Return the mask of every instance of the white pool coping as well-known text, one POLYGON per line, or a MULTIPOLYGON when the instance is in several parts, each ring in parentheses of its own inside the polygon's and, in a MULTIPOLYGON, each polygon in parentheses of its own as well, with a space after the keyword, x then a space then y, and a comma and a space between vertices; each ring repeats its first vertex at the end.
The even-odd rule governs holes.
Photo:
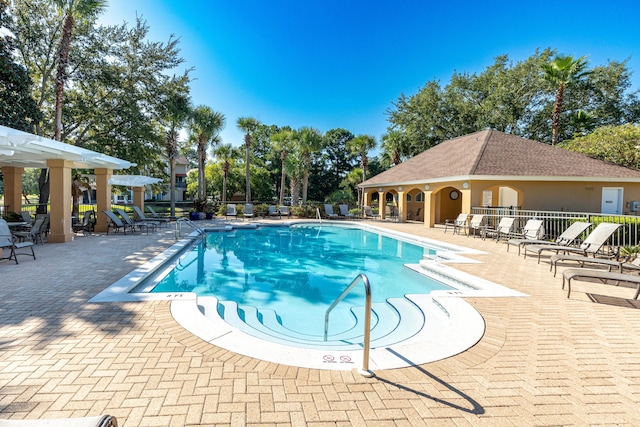
MULTIPOLYGON (((438 252, 435 257, 408 267, 451 286, 454 290, 434 291, 427 295, 407 295, 422 310, 426 317, 425 327, 408 340, 394 345, 370 350, 369 370, 379 370, 399 368, 428 363, 459 354, 476 344, 483 337, 485 324, 481 315, 461 297, 520 297, 526 295, 451 267, 454 263, 478 263, 463 256, 467 254, 481 254, 482 252, 404 233, 392 231, 368 224, 322 221, 329 224, 365 229, 403 241, 442 248, 442 253, 438 252)), ((267 341, 251 336, 231 326, 215 314, 204 315, 198 307, 197 295, 190 293, 130 293, 138 284, 191 244, 197 233, 192 233, 188 238, 180 241, 142 266, 117 281, 94 297, 89 302, 127 302, 161 300, 171 300, 171 313, 177 323, 190 332, 210 344, 247 356, 271 362, 306 368, 333 370, 349 370, 363 367, 363 350, 352 350, 342 351, 300 348, 267 341)), ((234 226, 218 228, 219 232, 241 227, 234 226)), ((292 221, 280 223, 285 227, 299 222, 292 221)), ((305 221, 300 223, 307 225, 315 223, 305 221)), ((275 226, 271 223, 265 226, 275 226)))

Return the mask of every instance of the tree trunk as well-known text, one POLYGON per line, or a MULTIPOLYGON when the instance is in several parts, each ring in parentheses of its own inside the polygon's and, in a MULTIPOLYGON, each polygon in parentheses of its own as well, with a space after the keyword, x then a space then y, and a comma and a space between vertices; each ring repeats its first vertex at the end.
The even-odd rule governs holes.
POLYGON ((69 13, 65 18, 62 32, 62 36, 59 47, 58 54, 58 62, 56 78, 55 99, 55 132, 54 139, 58 141, 62 141, 62 115, 64 92, 64 87, 67 77, 67 69, 70 45, 73 29, 75 22, 72 14, 69 13))
POLYGON ((39 214, 46 214, 48 209, 47 208, 50 192, 50 186, 48 169, 44 168, 40 170, 40 175, 38 179, 39 193, 39 203, 36 212, 39 214))
POLYGON ((170 161, 170 213, 171 217, 175 217, 175 208, 176 200, 175 193, 176 189, 175 170, 175 158, 171 156, 170 161))
POLYGON ((226 204, 227 186, 228 169, 224 169, 223 180, 222 200, 222 205, 226 204))
POLYGON ((285 167, 286 155, 284 151, 281 154, 281 160, 282 164, 281 169, 282 167, 281 176, 280 191, 279 204, 282 205, 284 204, 284 197, 286 181, 286 172, 285 167))
POLYGON ((299 204, 299 200, 300 184, 299 179, 296 177, 291 177, 290 183, 291 189, 291 206, 296 206, 299 204))
POLYGON ((249 134, 245 135, 245 139, 246 157, 245 162, 246 184, 246 193, 245 197, 246 203, 251 203, 251 199, 250 176, 250 154, 251 138, 249 134))
POLYGON ((557 92, 555 101, 554 106, 552 124, 552 145, 556 145, 558 141, 559 137, 559 126, 560 116, 562 109, 563 98, 564 86, 560 85, 557 92))

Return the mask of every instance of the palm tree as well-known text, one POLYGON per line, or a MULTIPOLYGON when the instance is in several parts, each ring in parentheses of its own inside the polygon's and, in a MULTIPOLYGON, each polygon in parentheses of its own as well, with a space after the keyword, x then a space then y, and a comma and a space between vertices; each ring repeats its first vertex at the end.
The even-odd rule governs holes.
POLYGON ((405 133, 398 131, 392 131, 387 134, 383 135, 382 140, 383 158, 388 159, 389 163, 396 166, 402 162, 402 155, 406 150, 407 142, 405 133))
POLYGON ((290 182, 291 206, 297 206, 299 201, 300 187, 300 182, 304 172, 304 160, 298 146, 295 149, 291 151, 287 157, 284 165, 287 174, 290 178, 290 182))
MULTIPOLYGON (((368 164, 368 152, 376 147, 377 143, 376 142, 375 137, 368 135, 360 135, 355 138, 347 142, 347 148, 351 153, 360 157, 360 163, 362 171, 362 182, 366 181, 366 172, 368 164)), ((359 196, 358 200, 358 204, 361 205, 361 201, 359 196)))
POLYGON ((257 119, 250 117, 240 117, 237 121, 237 127, 245 133, 244 139, 246 154, 245 164, 246 184, 246 204, 251 202, 250 173, 250 162, 251 148, 252 136, 260 125, 259 121, 257 119))
POLYGON ((559 128, 560 116, 562 112, 563 101, 565 88, 570 85, 575 83, 588 74, 586 57, 584 56, 575 60, 572 56, 562 56, 558 55, 554 59, 547 63, 542 65, 543 76, 552 86, 556 91, 552 120, 552 145, 556 145, 559 138, 559 128))
POLYGON ((210 144, 215 146, 220 141, 219 132, 225 127, 225 118, 222 113, 213 111, 209 106, 201 105, 194 108, 191 114, 189 125, 189 129, 197 143, 198 169, 198 199, 206 199, 205 177, 204 172, 207 153, 207 149, 210 144))
POLYGON ((214 154, 219 161, 222 162, 223 178, 222 200, 222 204, 226 204, 227 188, 227 183, 228 175, 230 168, 231 164, 239 155, 238 150, 234 148, 231 144, 224 144, 219 146, 214 150, 214 154))
POLYGON ((286 130, 282 130, 272 135, 271 139, 274 144, 274 150, 280 151, 281 169, 281 180, 279 202, 281 206, 284 202, 284 198, 286 182, 286 160, 289 152, 293 134, 293 132, 286 130))
POLYGON ((54 139, 58 141, 62 141, 62 112, 64 93, 64 88, 67 78, 67 68, 69 61, 69 54, 74 28, 77 20, 88 18, 92 18, 98 15, 106 8, 107 4, 106 0, 53 0, 64 17, 61 39, 58 48, 58 58, 56 78, 55 99, 55 134, 54 139))
POLYGON ((303 127, 298 132, 297 142, 300 147, 304 169, 302 196, 302 203, 306 204, 308 192, 309 172, 311 165, 312 154, 318 152, 322 146, 322 137, 319 131, 316 129, 308 127, 303 127))

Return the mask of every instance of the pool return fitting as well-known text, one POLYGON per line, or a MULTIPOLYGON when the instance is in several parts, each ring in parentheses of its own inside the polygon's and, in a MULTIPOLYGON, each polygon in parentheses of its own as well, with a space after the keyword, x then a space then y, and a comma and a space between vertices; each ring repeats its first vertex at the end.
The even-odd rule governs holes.
POLYGON ((361 375, 369 378, 374 376, 373 372, 369 370, 370 335, 371 313, 371 290, 369 281, 366 275, 361 272, 342 293, 329 307, 325 312, 324 341, 327 341, 328 337, 329 314, 337 304, 341 302, 360 281, 362 281, 365 288, 365 315, 364 328, 363 357, 362 368, 358 369, 358 371, 361 375))

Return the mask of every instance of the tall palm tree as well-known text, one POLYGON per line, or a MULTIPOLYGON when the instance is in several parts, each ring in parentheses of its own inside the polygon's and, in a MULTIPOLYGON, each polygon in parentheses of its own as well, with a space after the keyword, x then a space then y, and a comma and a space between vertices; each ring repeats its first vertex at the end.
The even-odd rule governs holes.
POLYGON ((300 182, 304 172, 304 162, 302 154, 298 146, 294 146, 296 147, 291 151, 287 157, 284 165, 287 174, 290 178, 290 182, 291 206, 297 206, 299 201, 300 187, 300 182))
POLYGON ((280 152, 281 168, 281 178, 279 202, 281 206, 284 202, 284 198, 286 183, 286 160, 291 147, 290 147, 292 140, 293 133, 288 130, 282 130, 272 135, 271 139, 274 144, 274 149, 280 152))
POLYGON ((195 138, 197 145, 198 167, 198 198, 202 199, 206 198, 205 178, 204 173, 208 146, 211 145, 215 146, 220 140, 219 133, 225 126, 225 118, 222 113, 213 111, 210 107, 203 105, 199 105, 192 110, 189 125, 189 130, 195 138))
MULTIPOLYGON (((360 157, 360 163, 362 171, 362 182, 366 181, 366 172, 368 164, 368 152, 376 147, 377 143, 374 136, 367 135, 358 135, 357 137, 347 142, 347 148, 351 153, 360 157)), ((359 196, 358 200, 358 204, 361 205, 361 201, 359 196)))
POLYGON ((589 73, 587 67, 588 63, 585 56, 575 59, 571 56, 565 56, 557 55, 554 59, 547 63, 542 65, 543 76, 552 86, 556 91, 552 120, 552 145, 556 145, 559 138, 559 130, 560 116, 562 112, 564 93, 566 87, 580 80, 589 73))
POLYGON ((223 177, 222 204, 226 204, 227 188, 227 181, 230 168, 231 164, 239 155, 238 150, 234 148, 231 144, 224 144, 219 146, 214 150, 214 154, 218 160, 222 163, 223 177))
POLYGON ((58 141, 62 141, 62 113, 64 93, 64 88, 67 78, 67 68, 69 61, 69 53, 75 25, 77 20, 96 17, 107 7, 107 0, 53 0, 64 17, 61 39, 58 48, 58 53, 55 95, 55 132, 54 139, 58 141))
POLYGON ((303 127, 298 132, 297 142, 301 151, 304 168, 302 195, 302 203, 306 204, 308 192, 309 170, 311 166, 312 154, 318 152, 322 147, 322 136, 318 130, 310 127, 303 127))
POLYGON ((396 131, 392 131, 387 134, 383 135, 382 140, 383 158, 386 158, 394 167, 403 162, 402 161, 402 153, 406 152, 407 143, 406 139, 406 135, 404 132, 396 131))
POLYGON ((261 123, 256 119, 251 117, 240 117, 237 121, 237 127, 245 133, 244 139, 246 154, 245 164, 246 184, 246 204, 251 202, 250 173, 250 163, 251 147, 252 137, 261 123))

